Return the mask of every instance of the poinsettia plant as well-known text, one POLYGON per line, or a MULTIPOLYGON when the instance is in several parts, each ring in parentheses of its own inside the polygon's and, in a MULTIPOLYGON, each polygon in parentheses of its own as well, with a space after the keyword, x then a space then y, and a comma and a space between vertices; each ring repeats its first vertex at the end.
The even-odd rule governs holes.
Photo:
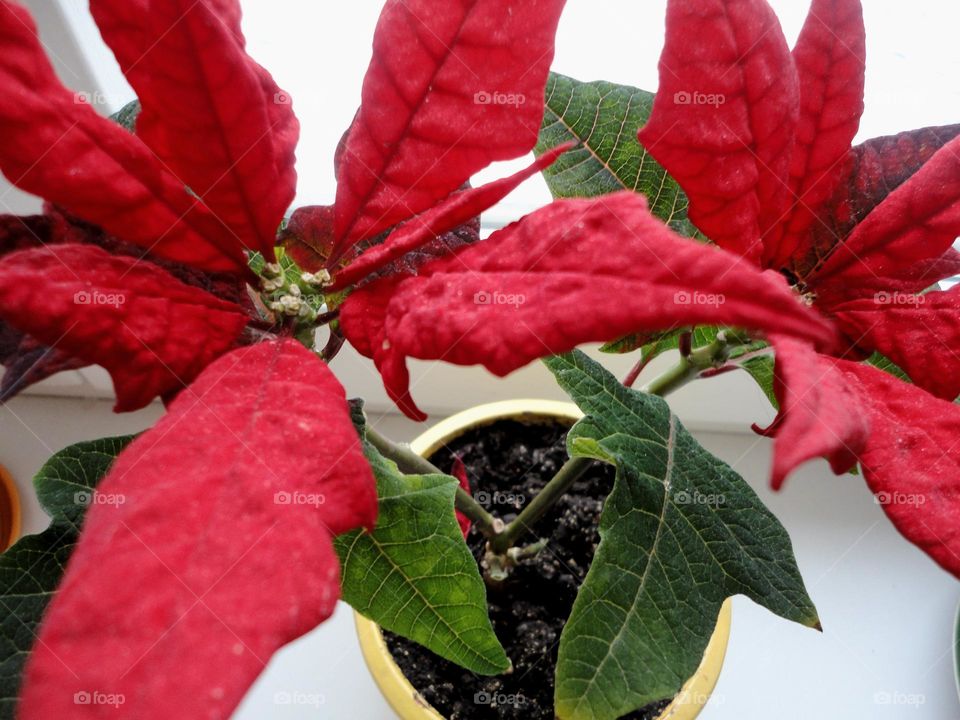
POLYGON ((387 0, 377 27, 360 109, 336 152, 337 197, 331 206, 290 209, 296 190, 294 156, 299 130, 290 97, 246 53, 237 0, 91 0, 89 8, 138 98, 115 119, 104 119, 57 80, 27 12, 11 0, 0 0, 0 169, 12 183, 47 200, 41 216, 0 218, 0 331, 4 399, 58 370, 98 364, 112 375, 120 412, 163 400, 167 414, 141 436, 83 443, 53 457, 34 482, 53 523, 44 534, 25 538, 0 558, 12 682, 5 685, 3 711, 21 717, 228 717, 275 650, 329 618, 339 596, 382 625, 481 675, 508 672, 510 665, 487 616, 484 583, 500 581, 544 543, 524 544, 540 518, 595 460, 616 465, 617 479, 600 523, 602 539, 559 643, 554 704, 558 718, 613 719, 675 694, 698 665, 724 598, 743 593, 789 620, 819 627, 783 528, 738 475, 695 443, 660 397, 689 382, 739 368, 750 371, 777 405, 774 485, 805 460, 826 456, 838 473, 858 465, 898 529, 949 571, 960 576, 957 499, 960 361, 955 353, 960 294, 930 288, 960 269, 953 243, 960 229, 960 127, 932 128, 851 147, 863 108, 864 30, 859 0, 818 0, 792 53, 766 0, 670 0, 659 93, 549 75, 563 0, 387 0), (570 460, 510 524, 472 499, 464 467, 438 468, 377 432, 339 384, 331 364, 346 341, 376 363, 390 397, 411 419, 426 419, 411 397, 407 358, 482 366, 502 376, 541 357, 586 416, 567 437, 570 460), (540 171, 557 199, 483 240, 477 217, 540 171), (591 341, 641 356, 623 384, 576 348, 591 341), (493 162, 522 157, 536 147, 536 162, 512 176, 474 188, 470 178, 493 162), (679 363, 638 390, 631 388, 653 357, 675 347, 679 363), (486 538, 482 573, 463 539, 469 532, 486 538))

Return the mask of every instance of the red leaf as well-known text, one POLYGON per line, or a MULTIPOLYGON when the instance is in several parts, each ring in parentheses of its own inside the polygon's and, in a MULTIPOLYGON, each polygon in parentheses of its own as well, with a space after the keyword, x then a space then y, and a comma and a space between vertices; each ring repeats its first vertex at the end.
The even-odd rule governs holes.
POLYGON ((296 210, 291 216, 286 226, 279 236, 279 242, 302 270, 315 273, 324 268, 331 256, 333 248, 333 206, 307 206, 296 210))
POLYGON ((124 451, 100 486, 84 522, 83 532, 59 590, 45 617, 27 669, 20 708, 22 720, 106 718, 118 714, 114 706, 74 703, 75 692, 123 695, 120 715, 141 720, 176 718, 227 718, 275 651, 330 617, 339 594, 339 569, 330 536, 361 526, 372 527, 376 517, 375 483, 349 416, 344 390, 324 364, 296 342, 284 341, 237 350, 211 365, 171 406, 168 415, 124 451))
POLYGON ((154 397, 184 388, 212 361, 231 347, 249 320, 241 308, 181 282, 155 264, 112 255, 92 245, 62 245, 13 253, 0 261, 0 317, 45 344, 93 364, 103 365, 112 375, 117 396, 117 411, 135 410, 148 404, 154 397))
POLYGON ((932 292, 918 296, 895 293, 878 293, 874 298, 857 300, 833 308, 833 315, 840 326, 856 345, 870 352, 878 351, 902 368, 916 384, 942 399, 952 401, 960 395, 960 291, 958 287, 948 292, 932 292))
POLYGON ((762 235, 778 224, 786 207, 788 178, 798 117, 799 97, 797 73, 777 18, 765 0, 670 0, 667 12, 667 40, 660 62, 660 84, 649 123, 638 133, 642 145, 674 176, 689 196, 689 218, 708 237, 722 247, 759 263, 762 235))
MULTIPOLYGON (((459 482, 461 487, 466 493, 471 494, 472 492, 465 464, 459 456, 455 456, 451 473, 459 482)), ((471 522, 469 518, 460 511, 456 511, 456 517, 464 538, 466 540, 471 528, 471 522)))
POLYGON ((539 357, 564 352, 586 342, 611 340, 631 333, 695 324, 731 325, 787 334, 816 342, 832 343, 833 328, 799 302, 778 274, 760 272, 732 254, 677 235, 650 214, 642 196, 629 191, 594 199, 558 201, 453 256, 424 265, 419 276, 388 278, 354 292, 343 305, 341 319, 345 335, 360 351, 376 360, 390 394, 410 416, 421 416, 408 399, 405 358, 438 359, 461 365, 481 364, 498 375, 505 375, 539 357))
MULTIPOLYGON (((270 73, 258 64, 251 62, 249 64, 260 78, 272 135, 279 180, 282 187, 295 187, 297 180, 295 165, 295 152, 299 139, 300 129, 299 122, 293 111, 289 96, 286 92, 279 88, 270 73)), ((245 48, 246 41, 241 28, 242 11, 238 0, 208 0, 207 5, 224 23, 236 39, 241 48, 245 48)))
POLYGON ((843 163, 857 132, 864 106, 865 58, 865 31, 860 0, 814 0, 807 20, 793 53, 799 76, 800 98, 800 116, 790 175, 791 212, 765 242, 764 252, 765 266, 777 268, 786 267, 797 252, 808 240, 820 210, 831 197, 841 178, 843 163))
POLYGON ((338 274, 334 288, 343 288, 355 283, 449 231, 475 218, 498 203, 528 178, 553 164, 560 155, 572 147, 574 143, 566 143, 544 154, 529 167, 513 175, 476 188, 471 188, 451 195, 448 199, 392 232, 384 242, 368 250, 338 274))
POLYGON ((866 481, 887 514, 902 534, 955 576, 960 577, 960 465, 960 447, 956 444, 960 434, 960 405, 938 399, 873 367, 849 364, 848 373, 860 382, 863 394, 871 399, 868 408, 872 428, 866 450, 859 455, 866 481))
MULTIPOLYGON (((852 255, 878 251, 894 237, 881 237, 879 233, 895 228, 895 212, 927 193, 926 187, 934 188, 945 180, 949 183, 951 151, 956 156, 956 144, 950 152, 944 146, 960 134, 960 126, 922 129, 891 137, 877 138, 855 148, 847 159, 843 181, 815 227, 807 254, 800 253, 793 264, 800 278, 812 278, 811 283, 827 278, 817 272, 826 263, 836 271, 855 262, 852 255), (856 236, 857 247, 849 246, 856 236)), ((898 242, 893 248, 899 258, 894 262, 884 264, 888 275, 911 265, 923 256, 928 259, 941 256, 944 251, 932 247, 918 255, 898 242)), ((860 281, 867 280, 867 285, 873 284, 871 272, 862 267, 860 281)), ((946 210, 947 204, 937 208, 925 200, 919 208, 946 210)), ((887 289, 881 281, 875 289, 887 289)), ((925 232, 919 226, 913 233, 925 232)), ((948 188, 940 187, 939 194, 948 188)), ((909 221, 902 227, 909 228, 909 221)))
POLYGON ((103 227, 108 232, 148 248, 158 255, 208 269, 242 271, 246 268, 245 259, 212 216, 133 134, 97 114, 87 102, 64 87, 56 77, 40 45, 32 18, 21 8, 6 0, 0 0, 0 43, 5 49, 0 61, 0 134, 5 140, 0 146, 0 169, 17 187, 57 203, 72 213, 103 227))
POLYGON ((336 207, 337 256, 355 242, 367 240, 429 208, 454 191, 491 162, 519 157, 534 148, 543 116, 544 89, 554 50, 554 35, 565 0, 528 0, 520 4, 503 0, 450 0, 440 5, 434 0, 388 0, 378 23, 371 62, 363 86, 361 109, 352 127, 341 162, 336 207))
POLYGON ((136 132, 218 217, 243 246, 272 258, 277 229, 295 194, 295 178, 288 137, 276 144, 274 134, 296 131, 288 97, 276 90, 271 78, 244 51, 231 26, 240 16, 235 4, 221 1, 215 8, 194 0, 91 0, 91 10, 106 41, 110 45, 142 105, 136 132))
POLYGON ((815 352, 805 343, 776 335, 772 339, 776 349, 774 387, 780 406, 780 413, 774 425, 761 433, 776 437, 771 483, 779 491, 787 477, 794 469, 810 459, 822 457, 828 458, 835 473, 840 474, 849 470, 856 464, 858 455, 869 438, 870 426, 863 399, 836 360, 815 352))

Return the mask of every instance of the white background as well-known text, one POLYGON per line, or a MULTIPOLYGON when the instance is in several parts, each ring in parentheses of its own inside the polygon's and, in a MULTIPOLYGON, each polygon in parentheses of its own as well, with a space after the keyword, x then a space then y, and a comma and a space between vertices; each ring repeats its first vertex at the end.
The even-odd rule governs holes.
MULTIPOLYGON (((753 718, 916 718, 944 720, 960 717, 950 664, 952 614, 958 595, 956 583, 896 535, 857 478, 833 478, 822 464, 812 464, 779 496, 766 491, 769 444, 750 435, 701 432, 699 438, 746 476, 781 519, 794 538, 800 565, 824 621, 823 636, 782 622, 745 601, 736 603, 730 653, 715 699, 703 716, 709 720, 753 718)), ((301 180, 298 204, 328 203, 333 200, 332 153, 359 102, 360 83, 370 54, 370 40, 381 3, 373 1, 247 0, 244 26, 252 53, 292 95, 304 129, 297 162, 301 180)), ((861 139, 920 126, 960 122, 960 45, 955 41, 960 12, 954 0, 865 0, 869 39, 867 106, 861 139)), ((390 717, 361 664, 345 607, 334 620, 279 654, 238 715, 243 720, 322 717, 379 720, 390 717), (326 703, 320 707, 278 708, 271 700, 278 691, 323 694, 326 703)), ((664 0, 570 0, 560 30, 555 70, 583 80, 604 79, 654 89, 662 34, 664 0)), ((73 441, 145 428, 160 412, 155 406, 134 416, 112 417, 107 402, 41 398, 21 398, 0 411, 0 461, 11 467, 29 503, 29 478, 50 453, 73 441)), ((109 111, 133 98, 90 21, 84 0, 29 0, 64 81, 76 89, 102 93, 109 111)), ((496 397, 556 395, 542 371, 535 367, 498 382, 480 370, 418 367, 414 378, 426 406, 442 413, 496 397)), ((688 389, 671 400, 685 421, 701 429, 743 429, 752 421, 770 419, 751 383, 732 377, 688 389)), ((363 394, 386 409, 378 381, 365 362, 346 354, 336 368, 354 394, 363 394)), ((515 218, 549 199, 544 184, 536 177, 493 214, 495 224, 515 218)), ((97 395, 110 393, 102 375, 73 375, 47 384, 47 393, 97 395)), ((773 1, 792 43, 806 12, 803 1, 773 1)), ((27 211, 32 204, 17 193, 0 191, 0 209, 27 211)), ((35 504, 28 504, 27 531, 38 531, 47 522, 35 504)), ((400 420, 387 419, 398 437, 409 437, 416 431, 400 420)))

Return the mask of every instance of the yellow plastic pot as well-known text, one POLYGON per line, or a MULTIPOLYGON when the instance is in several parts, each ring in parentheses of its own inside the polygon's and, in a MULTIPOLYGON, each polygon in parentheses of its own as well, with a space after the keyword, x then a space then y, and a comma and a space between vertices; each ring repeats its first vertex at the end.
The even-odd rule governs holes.
MULTIPOLYGON (((549 423, 558 421, 571 425, 583 415, 574 404, 539 400, 514 400, 478 406, 444 420, 422 434, 410 444, 414 452, 428 459, 441 447, 472 429, 508 419, 526 423, 549 423)), ((401 720, 445 720, 442 716, 424 700, 404 675, 389 653, 379 625, 355 612, 355 622, 364 659, 381 692, 401 720)), ((718 680, 725 656, 731 622, 731 609, 729 599, 720 611, 716 628, 705 652, 700 666, 671 704, 659 716, 660 720, 692 720, 698 716, 708 700, 718 680)))
POLYGON ((21 510, 18 491, 12 478, 5 468, 0 465, 0 551, 6 550, 19 538, 21 531, 21 510))

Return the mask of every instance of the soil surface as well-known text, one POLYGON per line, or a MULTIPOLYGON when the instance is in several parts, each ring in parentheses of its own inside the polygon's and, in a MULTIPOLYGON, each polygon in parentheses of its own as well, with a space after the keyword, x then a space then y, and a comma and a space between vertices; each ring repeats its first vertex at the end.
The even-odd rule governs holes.
MULTIPOLYGON (((384 632, 388 647, 401 669, 427 702, 449 720, 553 720, 554 673, 561 631, 599 543, 598 525, 604 499, 613 488, 614 468, 597 462, 537 525, 537 537, 550 539, 548 548, 535 557, 524 560, 501 587, 488 587, 488 601, 494 629, 514 666, 512 674, 486 678, 472 673, 399 636, 384 632)), ((490 511, 508 523, 560 468, 567 457, 564 441, 567 428, 559 425, 526 425, 512 421, 502 421, 469 432, 434 454, 430 461, 449 473, 456 454, 466 465, 474 496, 490 511)), ((669 702, 665 701, 624 716, 631 720, 653 720, 669 702)), ((479 564, 484 550, 484 537, 472 529, 467 540, 479 564)), ((530 534, 523 543, 535 542, 537 538, 530 534)))

